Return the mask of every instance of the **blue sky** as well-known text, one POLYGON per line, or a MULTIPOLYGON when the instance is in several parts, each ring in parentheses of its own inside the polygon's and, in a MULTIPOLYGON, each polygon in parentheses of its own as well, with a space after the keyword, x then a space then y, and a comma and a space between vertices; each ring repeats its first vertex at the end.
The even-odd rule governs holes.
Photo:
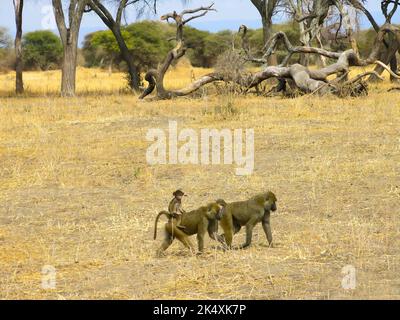
MULTIPOLYGON (((211 12, 206 16, 194 21, 191 25, 200 29, 212 31, 217 31, 226 29, 237 30, 241 24, 245 24, 253 28, 261 27, 259 14, 249 0, 214 0, 216 8, 219 12, 211 12)), ((40 29, 50 29, 57 32, 54 22, 51 4, 51 0, 25 0, 24 17, 24 32, 27 32, 40 29)), ((158 12, 157 16, 151 15, 144 17, 150 19, 158 19, 160 15, 174 10, 178 11, 186 7, 197 7, 201 5, 206 5, 212 2, 211 0, 195 0, 187 1, 186 6, 182 0, 159 0, 158 12)), ((15 31, 14 13, 11 0, 0 0, 0 26, 7 28, 12 35, 15 31)), ((85 14, 82 24, 80 36, 80 41, 82 41, 85 34, 102 29, 106 29, 101 20, 94 13, 85 14)), ((379 23, 383 23, 383 18, 380 12, 380 0, 367 0, 367 7, 379 23)), ((133 22, 137 18, 134 11, 127 15, 128 22, 133 22)), ((393 22, 400 23, 400 12, 394 17, 393 22)), ((283 21, 284 17, 278 15, 274 18, 275 22, 283 21)), ((362 27, 369 27, 367 20, 363 18, 362 23, 362 27)))

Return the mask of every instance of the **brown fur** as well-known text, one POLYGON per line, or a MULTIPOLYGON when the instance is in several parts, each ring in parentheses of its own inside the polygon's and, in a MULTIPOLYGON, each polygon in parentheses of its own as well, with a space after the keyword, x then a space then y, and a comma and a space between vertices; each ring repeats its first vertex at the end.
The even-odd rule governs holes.
POLYGON ((165 225, 165 236, 162 244, 158 251, 158 255, 162 254, 172 243, 175 238, 176 238, 185 245, 184 246, 193 251, 195 250, 189 239, 189 235, 197 234, 198 246, 199 253, 204 250, 204 236, 207 231, 211 239, 216 239, 215 235, 218 227, 217 221, 221 216, 222 205, 215 203, 210 204, 199 208, 199 209, 183 213, 180 223, 184 228, 184 230, 180 230, 177 226, 176 219, 172 219, 172 215, 165 211, 160 212, 155 219, 155 224, 154 239, 156 239, 157 229, 157 224, 159 219, 162 215, 166 215, 170 219, 165 225))
POLYGON ((221 220, 220 224, 225 233, 221 236, 218 236, 218 240, 223 243, 230 249, 232 246, 233 235, 238 232, 242 226, 246 226, 246 242, 238 248, 245 248, 251 245, 253 227, 258 223, 261 222, 268 241, 270 246, 272 246, 272 234, 270 224, 270 211, 275 211, 277 199, 274 193, 270 191, 262 194, 259 194, 246 201, 242 201, 227 203, 221 199, 216 202, 223 205, 225 209, 224 215, 221 220))

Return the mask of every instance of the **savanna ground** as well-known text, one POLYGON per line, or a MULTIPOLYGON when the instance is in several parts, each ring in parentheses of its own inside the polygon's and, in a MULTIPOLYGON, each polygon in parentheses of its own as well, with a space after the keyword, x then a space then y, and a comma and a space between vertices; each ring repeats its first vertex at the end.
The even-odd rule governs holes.
MULTIPOLYGON (((70 99, 58 98, 59 71, 25 73, 25 81, 28 92, 24 97, 13 97, 14 74, 0 74, 0 299, 99 299, 106 298, 137 299, 339 299, 400 299, 400 176, 400 105, 398 91, 387 93, 390 83, 372 85, 369 97, 344 99, 312 96, 290 99, 199 94, 197 98, 157 102, 141 102, 123 90, 123 74, 78 69, 78 97, 70 99), (157 212, 166 208, 172 192, 180 186, 190 195, 185 201, 185 209, 192 209, 221 197, 228 201, 245 199, 259 192, 272 189, 278 197, 278 211, 271 216, 275 248, 267 248, 265 236, 260 225, 255 228, 252 248, 241 251, 220 251, 217 243, 207 239, 205 255, 191 255, 176 241, 162 258, 155 258, 155 252, 162 239, 152 240, 154 218, 157 212), (179 128, 255 128, 255 168, 253 176, 241 177, 234 174, 235 166, 147 165, 145 156, 148 145, 145 136, 148 128, 167 128, 169 120, 177 120, 179 128), (43 265, 52 265, 57 269, 56 288, 48 291, 41 287, 43 265), (356 267, 356 290, 344 290, 341 285, 345 265, 356 267)), ((169 74, 168 86, 180 87, 191 80, 189 67, 183 67, 169 74)), ((233 238, 237 245, 245 239, 243 231, 233 238)), ((196 76, 208 71, 195 69, 196 76)))

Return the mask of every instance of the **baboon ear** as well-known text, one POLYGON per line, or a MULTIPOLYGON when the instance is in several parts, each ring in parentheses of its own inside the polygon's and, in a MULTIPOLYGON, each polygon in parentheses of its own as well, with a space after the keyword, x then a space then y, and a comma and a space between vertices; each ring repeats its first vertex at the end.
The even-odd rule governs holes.
POLYGON ((267 198, 274 202, 277 202, 277 199, 274 193, 270 191, 268 191, 267 194, 267 198))

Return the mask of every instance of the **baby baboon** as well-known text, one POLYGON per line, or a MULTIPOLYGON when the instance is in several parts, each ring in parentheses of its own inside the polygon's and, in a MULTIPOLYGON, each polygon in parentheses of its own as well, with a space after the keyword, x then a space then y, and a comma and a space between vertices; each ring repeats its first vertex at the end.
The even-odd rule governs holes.
POLYGON ((181 216, 185 211, 182 207, 182 198, 187 195, 181 190, 176 190, 173 194, 174 198, 170 201, 168 208, 168 210, 171 215, 175 220, 176 218, 176 224, 178 228, 183 229, 185 228, 180 224, 181 216))
POLYGON ((239 232, 242 226, 246 226, 246 239, 245 243, 238 247, 241 249, 250 246, 252 238, 252 232, 254 227, 257 223, 262 222, 263 229, 265 233, 270 246, 272 246, 272 236, 270 222, 270 211, 276 211, 277 209, 276 203, 278 198, 270 190, 269 192, 257 195, 246 201, 233 202, 227 204, 224 200, 220 199, 215 201, 225 207, 224 214, 221 219, 220 224, 225 233, 221 236, 217 236, 219 241, 226 244, 231 249, 233 234, 239 232))
POLYGON ((220 220, 223 214, 224 208, 222 205, 216 203, 212 203, 205 206, 199 208, 199 209, 188 212, 183 212, 180 223, 185 228, 182 230, 177 227, 176 219, 172 219, 172 215, 166 211, 161 211, 156 217, 155 222, 154 239, 156 239, 157 233, 157 225, 159 218, 163 215, 167 216, 169 220, 165 225, 165 237, 161 246, 156 253, 160 255, 170 246, 175 238, 182 242, 184 246, 194 251, 194 248, 188 237, 189 236, 197 233, 198 247, 199 252, 203 252, 204 246, 204 236, 207 231, 212 239, 216 240, 216 234, 218 226, 217 220, 220 220))

